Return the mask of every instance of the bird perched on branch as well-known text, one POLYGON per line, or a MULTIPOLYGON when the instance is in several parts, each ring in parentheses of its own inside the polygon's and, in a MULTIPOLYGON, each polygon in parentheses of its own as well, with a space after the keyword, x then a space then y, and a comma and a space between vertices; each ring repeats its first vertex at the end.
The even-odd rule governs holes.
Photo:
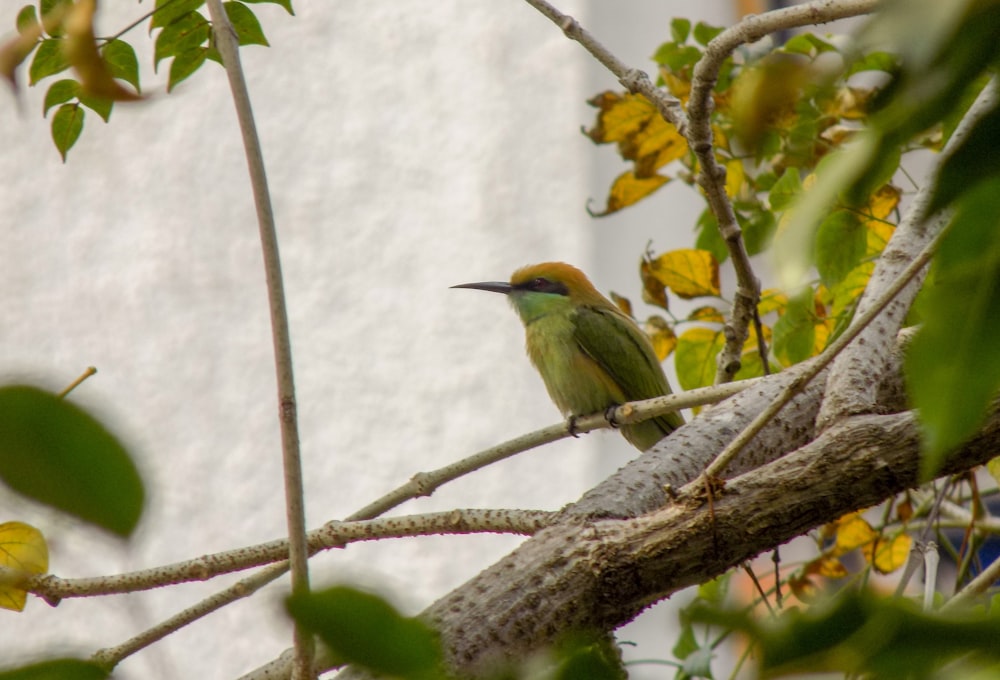
MULTIPOLYGON (((553 262, 526 266, 513 273, 510 282, 486 282, 462 284, 453 287, 505 293, 525 326, 527 354, 543 379, 552 400, 566 417, 581 416, 604 411, 626 402, 651 398, 672 393, 665 375, 648 338, 632 319, 597 291, 581 271, 565 263, 553 262)), ((647 449, 684 423, 678 412, 622 427, 622 433, 629 442, 640 450, 647 449)))

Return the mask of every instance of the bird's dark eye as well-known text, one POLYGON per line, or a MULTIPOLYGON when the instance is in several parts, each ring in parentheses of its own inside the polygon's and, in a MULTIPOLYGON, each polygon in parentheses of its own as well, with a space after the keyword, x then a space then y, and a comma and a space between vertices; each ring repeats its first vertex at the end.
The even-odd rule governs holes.
POLYGON ((526 289, 537 292, 561 295, 568 295, 568 290, 565 284, 542 277, 537 277, 521 285, 526 289))

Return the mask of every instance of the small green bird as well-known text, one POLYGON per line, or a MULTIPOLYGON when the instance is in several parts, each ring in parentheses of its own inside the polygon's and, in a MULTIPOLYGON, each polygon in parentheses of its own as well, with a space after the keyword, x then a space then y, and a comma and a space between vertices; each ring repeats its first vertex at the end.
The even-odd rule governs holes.
MULTIPOLYGON (((651 398, 672 393, 665 375, 648 338, 636 324, 614 304, 598 292, 581 271, 565 263, 553 262, 527 266, 515 271, 509 282, 485 282, 456 285, 452 288, 469 288, 506 294, 525 326, 527 354, 543 379, 551 398, 565 416, 589 415, 626 402, 651 398)), ((631 444, 644 452, 684 422, 678 412, 622 427, 622 433, 631 444)))

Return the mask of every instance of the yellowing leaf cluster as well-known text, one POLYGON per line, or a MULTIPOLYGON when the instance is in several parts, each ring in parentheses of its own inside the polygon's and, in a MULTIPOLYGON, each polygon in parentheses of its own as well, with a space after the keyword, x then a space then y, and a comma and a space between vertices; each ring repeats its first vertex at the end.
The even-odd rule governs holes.
POLYGON ((27 524, 15 521, 0 524, 0 566, 14 571, 14 579, 0 579, 0 608, 16 611, 23 611, 26 600, 26 591, 19 586, 19 576, 45 574, 48 569, 48 552, 47 545, 41 532, 27 524))
POLYGON ((687 143, 675 128, 664 120, 654 106, 644 96, 626 93, 603 92, 588 102, 599 109, 596 125, 586 133, 596 144, 616 143, 623 159, 632 162, 634 168, 619 176, 612 186, 605 210, 594 215, 603 216, 633 204, 666 184, 671 178, 656 171, 687 153, 687 143))

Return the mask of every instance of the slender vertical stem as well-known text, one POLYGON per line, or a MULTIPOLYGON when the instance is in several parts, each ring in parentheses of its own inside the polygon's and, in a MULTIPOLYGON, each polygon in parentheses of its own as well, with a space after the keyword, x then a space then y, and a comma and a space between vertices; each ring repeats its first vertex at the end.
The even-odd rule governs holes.
MULTIPOLYGON (((220 0, 208 0, 216 47, 226 69, 242 134, 253 191, 264 260, 274 347, 285 482, 287 520, 289 536, 289 559, 293 592, 304 592, 309 590, 308 555, 304 507, 304 498, 292 363, 290 338, 277 239, 262 153, 256 130, 247 87, 241 66, 236 35, 220 0)), ((312 637, 299 626, 295 628, 295 654, 293 677, 299 680, 315 677, 312 664, 314 645, 312 637)))

